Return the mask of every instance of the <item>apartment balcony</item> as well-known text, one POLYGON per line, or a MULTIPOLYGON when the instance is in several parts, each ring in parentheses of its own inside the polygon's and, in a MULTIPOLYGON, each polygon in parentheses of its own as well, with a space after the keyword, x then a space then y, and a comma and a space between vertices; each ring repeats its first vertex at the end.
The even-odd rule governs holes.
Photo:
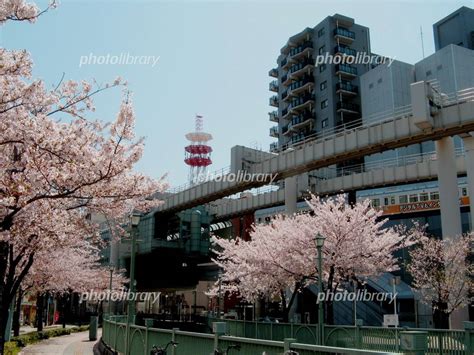
POLYGON ((357 68, 347 64, 339 64, 335 66, 335 74, 346 78, 351 79, 355 78, 357 75, 357 68))
POLYGON ((289 135, 291 132, 290 128, 291 128, 290 124, 287 125, 282 127, 282 135, 285 136, 289 135))
POLYGON ((287 86, 291 84, 292 81, 289 75, 287 74, 286 74, 282 76, 281 82, 283 86, 287 86))
POLYGON ((289 66, 293 63, 293 61, 287 57, 285 58, 281 61, 280 65, 282 69, 287 70, 289 66))
POLYGON ((270 106, 278 107, 278 96, 275 95, 273 96, 269 99, 269 102, 270 106))
POLYGON ((308 27, 301 32, 297 34, 292 36, 281 50, 282 55, 283 54, 289 54, 291 50, 297 47, 303 43, 310 41, 313 30, 313 29, 308 27))
POLYGON ((353 43, 355 39, 355 32, 349 30, 343 27, 337 27, 334 31, 334 36, 338 43, 349 44, 353 43))
POLYGON ((277 153, 279 150, 278 143, 276 142, 274 142, 270 144, 270 152, 275 153, 277 153))
POLYGON ((312 57, 306 58, 305 59, 305 60, 294 65, 289 69, 289 75, 290 79, 295 79, 300 76, 306 74, 304 73, 309 74, 314 68, 314 59, 312 57))
POLYGON ((309 90, 313 88, 314 86, 314 77, 311 75, 306 75, 300 80, 292 82, 289 86, 289 95, 294 96, 299 94, 305 91, 305 90, 309 90))
POLYGON ((282 110, 282 114, 281 118, 283 119, 287 119, 289 117, 290 113, 290 112, 289 108, 286 108, 282 110))
POLYGON ((292 118, 290 125, 291 129, 294 130, 299 130, 304 128, 311 127, 314 120, 312 116, 308 115, 300 115, 292 118))
POLYGON ((354 85, 349 82, 338 82, 340 83, 336 83, 336 93, 339 94, 350 96, 356 96, 358 93, 358 86, 354 85))
POLYGON ((288 90, 287 90, 283 92, 281 97, 282 101, 287 101, 289 98, 288 94, 288 90))
POLYGON ((289 54, 289 58, 294 59, 296 59, 303 56, 303 55, 307 55, 312 52, 313 48, 313 44, 311 41, 307 41, 302 44, 296 47, 290 49, 289 54))
POLYGON ((272 68, 269 72, 269 76, 276 78, 278 78, 278 69, 276 68, 272 68))
POLYGON ((344 45, 336 45, 334 49, 334 54, 337 55, 344 55, 353 56, 355 57, 357 53, 358 52, 354 49, 344 45))
POLYGON ((360 114, 360 106, 357 104, 347 102, 343 102, 339 101, 336 105, 336 111, 338 112, 342 112, 352 114, 360 114))
POLYGON ((271 111, 273 112, 269 112, 269 120, 272 122, 277 122, 279 121, 278 112, 276 111, 271 111))
POLYGON ((303 141, 309 136, 312 134, 309 132, 299 132, 291 137, 290 142, 291 144, 295 144, 303 141))
POLYGON ((279 135, 278 126, 273 126, 275 127, 271 127, 269 133, 270 131, 270 136, 273 137, 277 138, 279 135))
POLYGON ((293 99, 290 104, 289 108, 292 113, 296 110, 308 109, 309 108, 314 104, 314 95, 308 93, 306 94, 293 99))
POLYGON ((278 92, 278 82, 277 80, 273 80, 273 81, 269 83, 269 90, 274 92, 278 92))

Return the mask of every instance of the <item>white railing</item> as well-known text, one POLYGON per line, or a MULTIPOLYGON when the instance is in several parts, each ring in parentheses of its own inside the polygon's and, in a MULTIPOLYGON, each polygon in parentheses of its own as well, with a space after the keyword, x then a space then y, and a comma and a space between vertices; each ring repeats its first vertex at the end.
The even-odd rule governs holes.
MULTIPOLYGON (((357 164, 349 166, 338 168, 329 167, 320 169, 317 173, 312 175, 317 178, 326 180, 328 179, 357 174, 370 171, 392 167, 400 167, 423 162, 437 160, 437 156, 435 151, 413 154, 378 160, 372 162, 357 164)), ((465 155, 464 147, 456 148, 455 154, 457 157, 465 155)))
POLYGON ((226 175, 230 173, 230 166, 211 172, 208 172, 204 174, 202 178, 202 182, 197 183, 193 183, 189 182, 175 187, 170 188, 165 192, 168 193, 173 194, 181 192, 191 188, 202 183, 214 180, 217 177, 221 177, 226 175))

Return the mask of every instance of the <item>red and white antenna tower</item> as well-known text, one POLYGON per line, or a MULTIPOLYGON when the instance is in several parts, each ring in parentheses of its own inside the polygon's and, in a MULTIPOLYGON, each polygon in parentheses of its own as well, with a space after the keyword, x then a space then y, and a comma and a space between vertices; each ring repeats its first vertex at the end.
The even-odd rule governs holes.
POLYGON ((193 184, 199 181, 199 179, 205 175, 207 171, 207 167, 212 163, 210 156, 213 148, 206 143, 213 139, 212 135, 202 131, 203 127, 203 117, 199 115, 196 115, 195 120, 195 131, 186 134, 185 137, 191 143, 185 147, 185 163, 190 166, 189 177, 189 182, 193 184))

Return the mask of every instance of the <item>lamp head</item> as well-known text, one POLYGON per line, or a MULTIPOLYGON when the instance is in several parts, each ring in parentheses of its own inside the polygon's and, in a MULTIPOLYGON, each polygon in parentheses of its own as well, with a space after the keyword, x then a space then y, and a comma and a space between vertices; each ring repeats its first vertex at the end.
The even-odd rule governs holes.
POLYGON ((130 217, 130 221, 132 226, 135 227, 137 227, 139 224, 141 218, 141 214, 136 212, 133 212, 130 217))
POLYGON ((322 235, 318 233, 316 236, 316 245, 318 248, 322 248, 324 245, 325 237, 322 236, 322 235))

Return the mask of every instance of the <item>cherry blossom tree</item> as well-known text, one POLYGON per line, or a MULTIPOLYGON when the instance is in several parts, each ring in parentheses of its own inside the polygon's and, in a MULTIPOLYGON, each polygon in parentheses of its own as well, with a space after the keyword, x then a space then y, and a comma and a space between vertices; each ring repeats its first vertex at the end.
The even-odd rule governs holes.
POLYGON ((473 279, 474 275, 474 267, 469 259, 474 241, 473 233, 457 238, 451 238, 443 240, 422 236, 415 248, 410 251, 410 262, 407 268, 413 278, 413 285, 420 293, 422 302, 432 307, 435 327, 440 328, 449 328, 448 318, 451 313, 464 306, 468 306, 470 302, 469 296, 473 293, 474 289, 473 279))
MULTIPOLYGON (((130 94, 126 89, 126 83, 119 78, 109 84, 101 85, 96 83, 68 81, 63 80, 51 89, 47 89, 44 81, 32 78, 32 61, 27 51, 12 51, 1 48, 0 53, 0 354, 3 354, 4 335, 9 307, 21 284, 32 268, 36 257, 43 253, 50 253, 72 236, 85 243, 98 238, 98 228, 86 217, 93 214, 105 215, 108 221, 119 221, 134 210, 146 211, 160 203, 153 196, 166 187, 162 180, 154 180, 132 170, 143 153, 143 139, 137 139, 134 134, 135 117, 130 94), (123 99, 119 106, 117 117, 110 123, 88 119, 87 115, 95 110, 93 97, 103 91, 115 88, 124 88, 123 99)), ((22 0, 5 0, 0 2, 0 25, 12 20, 34 22, 41 13, 37 7, 22 0)), ((54 1, 46 10, 55 6, 54 1)))
MULTIPOLYGON (((50 251, 41 253, 36 255, 32 266, 22 283, 19 290, 20 295, 25 292, 36 295, 40 305, 42 305, 45 294, 54 296, 63 303, 68 296, 76 292, 82 292, 91 290, 98 291, 102 291, 109 287, 110 271, 107 267, 101 264, 99 254, 100 250, 95 245, 84 243, 84 241, 77 240, 77 245, 68 244, 64 246, 59 246, 55 249, 50 251)), ((124 286, 128 280, 124 275, 124 270, 114 270, 112 278, 113 282, 113 288, 117 290, 124 286)), ((42 331, 42 313, 38 310, 38 330, 42 331)), ((62 307, 63 319, 65 319, 65 307, 62 307)))
MULTIPOLYGON (((280 297, 286 319, 298 292, 309 285, 316 282, 318 277, 315 238, 318 233, 325 237, 323 252, 323 292, 334 292, 353 279, 363 282, 366 278, 400 269, 394 255, 396 251, 410 244, 413 237, 411 232, 401 228, 384 227, 386 220, 381 218, 382 212, 371 208, 368 200, 351 206, 347 204, 343 195, 325 199, 313 195, 307 202, 312 212, 291 216, 278 216, 268 224, 254 225, 250 241, 218 239, 214 237, 216 258, 215 262, 223 269, 222 282, 230 292, 237 292, 244 298, 252 302, 261 296, 280 297), (286 297, 286 290, 291 290, 291 297, 286 297)), ((327 301, 327 322, 332 323, 332 304, 327 301)))

